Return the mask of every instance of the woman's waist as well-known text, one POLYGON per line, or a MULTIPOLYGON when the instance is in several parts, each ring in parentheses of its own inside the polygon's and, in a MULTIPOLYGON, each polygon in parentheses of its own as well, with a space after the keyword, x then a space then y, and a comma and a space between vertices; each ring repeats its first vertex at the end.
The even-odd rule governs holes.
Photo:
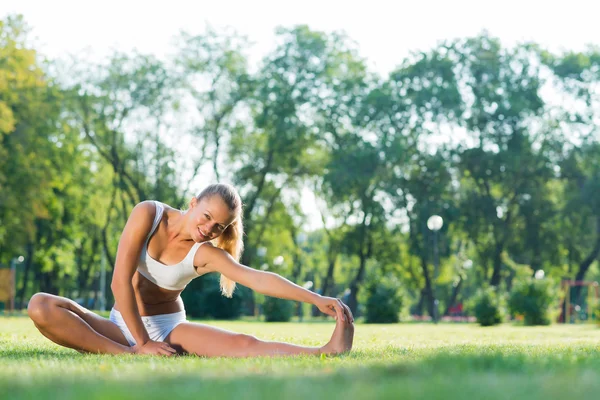
MULTIPOLYGON (((152 302, 146 302, 143 298, 138 295, 136 298, 136 302, 140 316, 151 316, 163 314, 171 314, 180 312, 185 310, 183 302, 179 296, 175 299, 161 302, 156 299, 152 299, 152 302)), ((120 311, 119 305, 115 303, 114 307, 116 311, 120 311)))

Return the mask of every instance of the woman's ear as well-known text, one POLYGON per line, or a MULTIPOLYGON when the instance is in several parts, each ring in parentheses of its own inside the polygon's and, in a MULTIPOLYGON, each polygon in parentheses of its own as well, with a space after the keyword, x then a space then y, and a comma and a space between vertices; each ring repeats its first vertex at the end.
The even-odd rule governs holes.
POLYGON ((198 201, 196 197, 195 196, 191 198, 190 203, 190 209, 193 209, 198 203, 198 201))

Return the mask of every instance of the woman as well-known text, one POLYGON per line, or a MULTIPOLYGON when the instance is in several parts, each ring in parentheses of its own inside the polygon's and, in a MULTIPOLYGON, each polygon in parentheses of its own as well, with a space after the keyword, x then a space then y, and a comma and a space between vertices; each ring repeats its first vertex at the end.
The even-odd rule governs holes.
POLYGON ((177 354, 195 354, 199 356, 221 356, 236 357, 311 354, 337 354, 351 350, 354 332, 353 317, 348 307, 338 299, 318 295, 292 283, 276 274, 252 269, 238 263, 243 246, 242 203, 237 191, 230 185, 212 184, 191 200, 189 210, 180 211, 158 202, 146 201, 135 206, 127 222, 119 242, 111 288, 115 298, 115 305, 108 320, 93 313, 69 299, 39 292, 31 298, 28 308, 29 315, 42 334, 57 344, 83 352, 116 354, 125 353, 170 355, 177 354), (187 322, 180 294, 191 280, 211 272, 221 272, 221 291, 230 298, 237 282, 266 295, 311 303, 327 314, 336 317, 336 325, 331 340, 322 347, 305 347, 284 343, 263 341, 249 335, 235 333, 201 324, 187 322))

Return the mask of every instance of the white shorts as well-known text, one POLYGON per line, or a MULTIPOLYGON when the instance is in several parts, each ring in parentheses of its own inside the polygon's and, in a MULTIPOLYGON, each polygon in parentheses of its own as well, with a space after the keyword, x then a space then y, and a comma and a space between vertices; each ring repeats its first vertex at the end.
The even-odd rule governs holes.
MULTIPOLYGON (((151 340, 162 342, 176 326, 184 322, 187 322, 185 310, 175 313, 150 316, 142 316, 141 319, 151 340)), ((116 324, 124 335, 131 346, 135 346, 136 342, 126 325, 121 313, 113 308, 110 314, 110 321, 116 324)))

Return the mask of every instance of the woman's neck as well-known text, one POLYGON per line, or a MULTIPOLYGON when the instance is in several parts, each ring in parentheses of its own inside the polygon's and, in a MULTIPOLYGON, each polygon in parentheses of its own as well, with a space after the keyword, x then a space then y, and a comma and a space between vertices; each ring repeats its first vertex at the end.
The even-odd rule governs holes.
POLYGON ((188 241, 192 239, 187 228, 189 220, 189 216, 188 211, 173 210, 169 213, 167 213, 167 220, 168 222, 167 227, 168 241, 188 241))

